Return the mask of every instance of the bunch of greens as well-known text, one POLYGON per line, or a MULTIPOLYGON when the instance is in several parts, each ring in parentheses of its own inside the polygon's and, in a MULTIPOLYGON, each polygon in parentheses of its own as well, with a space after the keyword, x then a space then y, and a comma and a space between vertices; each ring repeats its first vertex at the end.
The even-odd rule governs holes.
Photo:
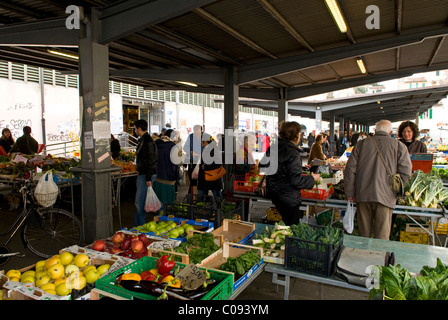
POLYGON ((429 173, 425 173, 418 169, 410 178, 406 184, 404 197, 400 198, 398 203, 402 205, 414 206, 428 208, 437 208, 438 204, 444 202, 448 197, 448 189, 444 189, 442 180, 434 170, 429 173))
MULTIPOLYGON (((195 233, 192 237, 188 238, 177 247, 173 250, 176 252, 189 255, 190 263, 195 264, 200 263, 204 259, 221 248, 214 241, 214 237, 212 233, 195 233)), ((180 258, 175 257, 175 261, 180 258)))
POLYGON ((438 175, 442 180, 448 180, 448 169, 440 168, 432 168, 432 171, 438 175))
POLYGON ((256 235, 252 242, 254 246, 263 248, 267 250, 263 253, 268 256, 277 256, 280 254, 277 252, 272 252, 268 250, 284 250, 285 250, 285 240, 286 236, 292 236, 291 226, 286 226, 284 222, 280 221, 275 223, 273 227, 266 226, 262 233, 256 235))
POLYGON ((384 295, 385 299, 392 300, 448 300, 448 270, 447 266, 443 264, 439 258, 437 258, 437 263, 435 267, 424 266, 418 276, 413 277, 408 270, 399 265, 395 266, 377 266, 379 273, 379 287, 370 290, 370 297, 371 299, 378 295, 384 295))
POLYGON ((326 251, 326 247, 321 245, 322 244, 336 246, 342 242, 343 238, 343 234, 341 229, 330 226, 317 227, 313 227, 306 223, 298 223, 300 224, 291 225, 291 229, 294 237, 301 240, 310 241, 316 243, 302 243, 297 241, 293 242, 300 247, 302 246, 312 250, 316 250, 324 252, 326 251))
POLYGON ((229 257, 225 263, 220 266, 220 270, 226 271, 230 272, 235 273, 235 281, 249 271, 254 265, 260 263, 261 258, 254 249, 246 252, 238 257, 229 257))

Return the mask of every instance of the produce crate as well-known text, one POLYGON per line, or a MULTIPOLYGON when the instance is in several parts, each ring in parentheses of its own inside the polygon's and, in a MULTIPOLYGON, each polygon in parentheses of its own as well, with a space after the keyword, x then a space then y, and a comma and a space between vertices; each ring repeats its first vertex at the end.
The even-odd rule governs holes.
POLYGON ((238 278, 237 279, 234 272, 228 272, 232 275, 233 283, 233 289, 234 291, 250 278, 256 270, 262 266, 264 262, 263 259, 263 250, 258 247, 237 244, 229 242, 225 242, 221 249, 202 261, 199 265, 208 269, 209 271, 214 270, 225 272, 220 270, 221 265, 228 261, 228 257, 238 257, 247 252, 251 250, 256 250, 258 255, 260 256, 260 261, 249 269, 246 273, 238 278))
MULTIPOLYGON (((340 233, 340 240, 336 246, 313 241, 303 240, 298 238, 286 236, 285 243, 285 268, 297 271, 316 275, 326 277, 331 277, 334 272, 336 259, 342 247, 342 243, 343 233, 341 228, 340 233)), ((318 228, 320 226, 314 226, 314 228, 318 228)))
MULTIPOLYGON (((428 224, 423 224, 420 226, 417 224, 408 223, 407 222, 405 231, 407 232, 414 233, 419 233, 428 234, 429 229, 430 225, 428 224)), ((435 225, 434 226, 435 228, 435 225)))
POLYGON ((331 187, 327 189, 319 189, 315 188, 311 189, 302 189, 301 192, 301 198, 308 199, 326 200, 327 199, 334 193, 334 189, 335 188, 331 187))
POLYGON ((222 236, 223 242, 230 242, 242 244, 246 243, 254 237, 255 233, 255 224, 250 222, 234 220, 230 219, 224 219, 222 226, 211 232, 217 236, 222 236))
POLYGON ((429 244, 428 240, 429 238, 427 233, 415 232, 400 231, 400 242, 412 243, 419 244, 429 244))
POLYGON ((256 188, 257 188, 259 183, 257 182, 239 181, 234 181, 234 191, 247 192, 255 192, 256 188))
MULTIPOLYGON (((157 258, 146 256, 114 272, 99 279, 95 283, 95 287, 106 292, 132 300, 134 299, 149 300, 156 300, 156 297, 148 294, 131 291, 117 285, 116 280, 119 275, 123 273, 140 273, 143 271, 152 269, 156 267, 157 258)), ((233 279, 231 274, 213 270, 209 271, 211 278, 220 282, 211 291, 204 296, 201 300, 226 300, 233 292, 233 279)), ((186 264, 176 263, 182 269, 186 267, 186 264)), ((199 268, 205 272, 205 268, 199 268)))
POLYGON ((332 178, 321 178, 322 182, 322 183, 327 184, 338 184, 343 178, 343 172, 340 170, 339 170, 335 172, 332 178))
POLYGON ((437 234, 442 234, 446 235, 448 232, 448 223, 443 223, 445 224, 440 223, 437 225, 437 229, 436 227, 436 223, 434 221, 433 223, 433 227, 437 234))

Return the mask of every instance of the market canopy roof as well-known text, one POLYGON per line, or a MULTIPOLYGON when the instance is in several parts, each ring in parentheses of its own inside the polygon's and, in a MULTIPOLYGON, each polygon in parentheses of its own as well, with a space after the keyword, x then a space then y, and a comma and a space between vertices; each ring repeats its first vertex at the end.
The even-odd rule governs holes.
POLYGON ((78 54, 79 30, 66 28, 68 15, 66 8, 70 5, 82 6, 81 21, 88 18, 91 11, 98 15, 101 32, 98 36, 98 42, 109 46, 110 80, 136 84, 155 90, 183 90, 223 95, 225 86, 224 67, 236 67, 240 97, 277 100, 281 94, 290 100, 345 88, 402 77, 425 71, 448 69, 447 2, 430 0, 375 0, 378 13, 379 30, 366 28, 366 22, 373 13, 366 11, 367 3, 357 0, 343 0, 339 4, 348 29, 344 34, 340 32, 324 1, 270 0, 156 0, 152 1, 130 0, 126 1, 106 0, 12 0, 0 2, 0 54, 2 59, 74 73, 78 71, 78 60, 49 53, 48 49, 78 54), (362 59, 366 68, 365 75, 358 68, 357 59, 362 59), (191 87, 177 81, 194 82, 198 87, 191 87))
MULTIPOLYGON (((330 121, 335 117, 336 122, 341 116, 357 123, 371 126, 380 120, 385 119, 392 121, 412 120, 419 114, 423 113, 433 106, 439 103, 441 99, 446 98, 448 94, 448 85, 443 85, 414 89, 410 89, 367 94, 361 94, 344 98, 310 101, 303 99, 299 101, 288 101, 288 111, 292 115, 310 118, 315 118, 316 109, 320 108, 323 120, 330 121)), ((243 106, 260 108, 266 110, 272 110, 276 111, 278 107, 276 102, 264 100, 242 99, 238 102, 243 106)), ((224 102, 219 99, 215 99, 215 102, 224 102)))

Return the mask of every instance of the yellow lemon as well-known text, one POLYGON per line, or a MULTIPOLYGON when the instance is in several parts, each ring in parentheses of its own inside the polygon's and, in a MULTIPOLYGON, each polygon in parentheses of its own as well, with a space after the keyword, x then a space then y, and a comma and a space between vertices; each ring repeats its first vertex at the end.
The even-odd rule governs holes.
POLYGON ((65 274, 70 274, 74 272, 79 272, 79 267, 75 266, 77 265, 72 264, 65 266, 65 274))
POLYGON ((45 261, 45 268, 48 269, 52 266, 56 264, 61 263, 61 261, 59 257, 59 255, 56 255, 50 258, 45 261))
POLYGON ((55 290, 57 295, 62 296, 63 296, 67 295, 71 293, 71 289, 68 288, 66 283, 65 282, 58 285, 55 290))
POLYGON ((59 278, 63 276, 64 274, 64 266, 60 263, 59 263, 52 266, 48 269, 48 273, 51 279, 54 280, 59 278))
POLYGON ((56 287, 54 283, 48 282, 50 283, 47 283, 41 286, 40 288, 44 291, 51 290, 55 290, 56 287))
POLYGON ((61 262, 64 266, 68 265, 72 263, 74 259, 74 255, 72 253, 65 251, 64 252, 60 254, 59 259, 60 257, 61 262))
POLYGON ((22 278, 29 276, 35 277, 36 273, 37 272, 33 270, 29 270, 25 272, 21 275, 21 279, 22 278))
POLYGON ((87 283, 92 284, 97 280, 99 279, 100 275, 100 274, 96 269, 94 270, 89 270, 86 274, 85 272, 85 276, 87 283))
POLYGON ((49 275, 43 275, 41 276, 37 278, 36 279, 35 284, 38 288, 39 287, 51 281, 51 279, 49 275))
POLYGON ((89 257, 85 254, 77 254, 74 258, 74 264, 80 268, 82 268, 88 265, 89 261, 89 257))
POLYGON ((54 281, 54 285, 56 286, 60 284, 61 283, 65 283, 67 281, 68 277, 64 276, 63 276, 59 278, 54 281))
POLYGON ((103 275, 110 267, 110 265, 108 264, 104 264, 100 266, 96 269, 100 272, 100 275, 103 275))
POLYGON ((35 266, 36 271, 39 267, 40 268, 45 267, 45 260, 41 260, 37 262, 35 266))
POLYGON ((25 275, 27 276, 22 276, 20 280, 20 282, 25 283, 34 283, 35 281, 35 277, 31 275, 25 275))
POLYGON ((19 280, 21 276, 21 272, 20 271, 15 269, 13 269, 9 270, 6 274, 6 275, 9 279, 14 278, 19 278, 19 280))

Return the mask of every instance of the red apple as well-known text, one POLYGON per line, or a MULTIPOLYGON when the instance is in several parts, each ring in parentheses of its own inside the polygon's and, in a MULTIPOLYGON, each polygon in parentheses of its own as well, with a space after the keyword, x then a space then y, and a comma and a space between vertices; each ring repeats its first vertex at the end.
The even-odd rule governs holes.
POLYGON ((121 248, 122 250, 126 250, 130 248, 131 244, 131 242, 132 242, 130 238, 126 238, 126 240, 125 238, 121 244, 121 248))
POLYGON ((120 231, 116 233, 115 234, 112 238, 112 242, 116 243, 120 243, 124 240, 125 236, 124 238, 124 233, 120 231))
POLYGON ((118 247, 113 247, 110 251, 111 254, 117 254, 121 252, 122 250, 118 247))
POLYGON ((105 241, 101 240, 96 240, 93 244, 93 250, 100 251, 104 251, 106 246, 106 245, 105 241))
POLYGON ((143 249, 144 245, 142 241, 137 239, 138 240, 133 240, 131 243, 131 247, 132 251, 136 253, 141 251, 143 249))
POLYGON ((146 242, 147 238, 145 234, 142 233, 138 235, 138 239, 144 243, 146 242))

